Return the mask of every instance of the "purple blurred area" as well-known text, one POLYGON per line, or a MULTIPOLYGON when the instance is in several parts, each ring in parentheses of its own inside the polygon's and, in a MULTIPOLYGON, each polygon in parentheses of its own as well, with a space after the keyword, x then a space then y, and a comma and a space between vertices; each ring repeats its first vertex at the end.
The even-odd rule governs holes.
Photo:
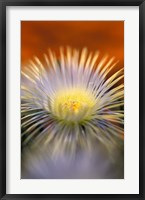
POLYGON ((72 159, 69 155, 61 155, 54 158, 53 156, 53 158, 47 155, 47 153, 42 151, 42 150, 35 152, 28 150, 29 149, 25 150, 24 151, 22 159, 22 169, 21 178, 26 179, 123 179, 124 177, 124 159, 123 152, 119 151, 118 149, 114 149, 114 153, 111 155, 102 147, 98 144, 98 148, 96 148, 94 152, 79 151, 72 159))

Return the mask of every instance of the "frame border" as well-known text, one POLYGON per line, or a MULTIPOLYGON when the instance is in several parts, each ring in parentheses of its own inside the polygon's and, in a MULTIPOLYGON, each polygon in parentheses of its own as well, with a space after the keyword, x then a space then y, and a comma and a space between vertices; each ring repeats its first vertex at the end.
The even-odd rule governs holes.
POLYGON ((0 104, 0 178, 0 199, 5 200, 14 200, 18 199, 23 200, 29 200, 36 199, 40 200, 45 199, 54 199, 58 200, 69 199, 91 199, 91 198, 103 200, 111 199, 120 200, 144 200, 145 198, 145 183, 144 185, 145 177, 145 157, 144 159, 145 151, 145 138, 144 134, 145 128, 145 108, 144 104, 145 98, 145 91, 144 93, 145 85, 145 58, 144 60, 145 52, 145 0, 84 0, 32 0, 0 0, 0 59, 0 97, 1 95, 0 104), (6 95, 6 6, 139 6, 139 194, 47 194, 6 194, 6 100, 7 102, 6 95))

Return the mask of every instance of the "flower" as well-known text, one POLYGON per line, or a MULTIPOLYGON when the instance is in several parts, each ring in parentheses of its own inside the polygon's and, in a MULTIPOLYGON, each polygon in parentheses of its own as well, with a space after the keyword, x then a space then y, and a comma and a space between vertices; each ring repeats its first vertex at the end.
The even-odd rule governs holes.
POLYGON ((74 154, 80 149, 91 150, 95 148, 96 140, 102 143, 110 152, 114 145, 119 146, 123 140, 123 122, 124 113, 123 109, 124 101, 124 85, 122 82, 124 76, 123 73, 123 68, 114 72, 117 62, 114 57, 109 59, 107 55, 100 59, 99 52, 93 53, 88 53, 87 47, 80 52, 76 49, 72 49, 68 47, 65 52, 63 48, 60 48, 60 56, 55 56, 54 52, 49 49, 49 55, 44 54, 45 62, 43 63, 35 56, 33 61, 31 60, 29 65, 22 70, 21 94, 22 144, 23 147, 29 145, 35 148, 41 147, 49 151, 52 156, 65 153, 74 154))

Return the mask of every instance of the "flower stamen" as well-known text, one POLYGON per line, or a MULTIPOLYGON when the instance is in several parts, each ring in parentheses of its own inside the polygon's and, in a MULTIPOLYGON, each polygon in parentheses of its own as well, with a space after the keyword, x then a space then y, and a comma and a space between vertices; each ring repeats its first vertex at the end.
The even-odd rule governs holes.
POLYGON ((95 106, 96 102, 94 96, 87 91, 81 88, 73 88, 71 89, 57 92, 55 98, 54 96, 54 101, 52 107, 52 111, 54 114, 56 116, 61 119, 64 119, 68 121, 80 121, 85 119, 92 114, 92 108, 95 106), (87 113, 87 117, 86 115, 87 113))

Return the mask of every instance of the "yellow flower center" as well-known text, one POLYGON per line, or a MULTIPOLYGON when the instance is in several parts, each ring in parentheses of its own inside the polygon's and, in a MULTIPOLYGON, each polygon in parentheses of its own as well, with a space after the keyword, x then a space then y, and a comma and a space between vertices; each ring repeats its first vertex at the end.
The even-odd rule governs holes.
POLYGON ((82 121, 90 118, 91 115, 93 111, 93 109, 96 103, 95 98, 93 95, 93 94, 86 90, 81 88, 72 88, 70 89, 58 91, 55 95, 53 99, 54 100, 52 104, 52 111, 55 116, 60 119, 62 119, 66 121, 74 121, 74 122, 78 121, 82 121))
POLYGON ((68 111, 66 110, 71 110, 73 112, 77 113, 79 110, 81 106, 81 103, 76 100, 71 100, 68 98, 66 102, 62 104, 65 110, 68 111))

